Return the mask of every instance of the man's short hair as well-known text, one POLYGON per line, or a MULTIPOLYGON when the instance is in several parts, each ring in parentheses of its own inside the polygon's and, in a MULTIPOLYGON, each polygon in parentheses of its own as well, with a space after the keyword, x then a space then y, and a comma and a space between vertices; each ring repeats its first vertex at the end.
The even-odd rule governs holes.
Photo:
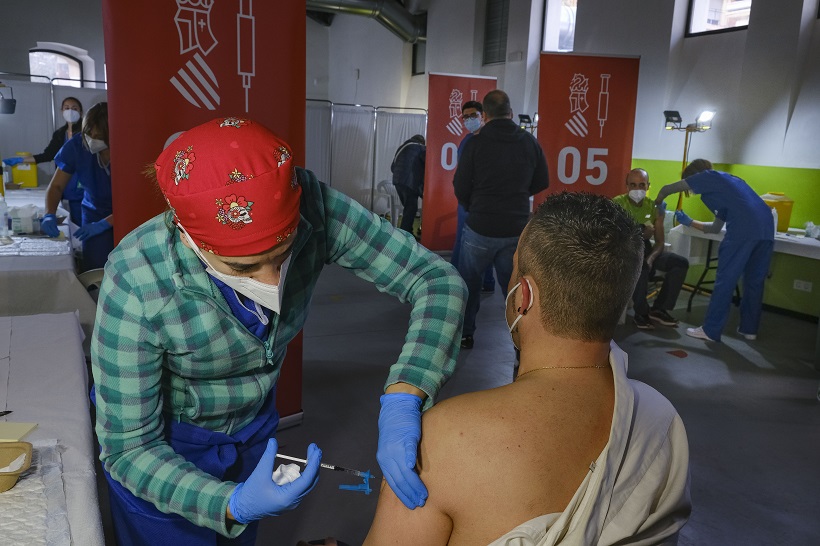
POLYGON ((642 266, 644 245, 640 229, 622 207, 604 196, 575 192, 564 192, 552 195, 537 209, 521 236, 518 248, 518 268, 521 275, 529 275, 537 282, 540 295, 541 319, 546 329, 560 337, 585 341, 602 342, 611 339, 618 321, 632 294, 642 266))
POLYGON ((628 184, 629 182, 629 178, 632 173, 638 172, 643 173, 646 179, 648 185, 650 183, 649 180, 649 175, 647 171, 645 169, 641 168, 634 168, 628 172, 625 178, 625 182, 628 184))
POLYGON ((682 176, 684 179, 704 171, 713 169, 711 162, 705 159, 694 159, 684 170, 682 176))
POLYGON ((509 117, 512 111, 511 108, 509 96, 502 90, 497 89, 487 93, 483 99, 483 110, 491 119, 509 117))
POLYGON ((477 110, 478 112, 483 114, 484 110, 483 106, 480 102, 471 100, 463 104, 461 110, 463 114, 466 109, 472 108, 477 110))

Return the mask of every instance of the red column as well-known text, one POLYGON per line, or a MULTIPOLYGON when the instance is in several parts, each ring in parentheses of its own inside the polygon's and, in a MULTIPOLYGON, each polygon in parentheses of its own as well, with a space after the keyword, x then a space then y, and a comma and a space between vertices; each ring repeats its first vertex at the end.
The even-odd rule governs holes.
MULTIPOLYGON (((305 118, 305 1, 274 2, 243 0, 220 0, 127 2, 103 0, 103 11, 108 93, 115 240, 119 241, 128 232, 166 208, 159 192, 141 174, 146 165, 154 161, 170 135, 220 116, 246 117, 262 123, 285 139, 292 147, 296 164, 304 164, 305 118)), ((289 347, 277 393, 280 412, 283 416, 301 411, 301 335, 289 347)))

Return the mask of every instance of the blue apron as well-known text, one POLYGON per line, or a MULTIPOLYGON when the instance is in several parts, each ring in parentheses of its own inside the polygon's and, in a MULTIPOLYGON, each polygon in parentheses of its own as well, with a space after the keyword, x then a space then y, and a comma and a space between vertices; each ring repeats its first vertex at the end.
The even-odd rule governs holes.
MULTIPOLYGON (((166 419, 165 434, 166 440, 176 453, 195 465, 201 470, 221 480, 240 482, 245 481, 255 468, 267 445, 267 440, 275 435, 279 420, 279 416, 275 406, 275 387, 253 421, 233 435, 210 431, 187 423, 176 422, 172 419, 166 419)), ((109 487, 111 513, 119 546, 151 546, 159 544, 172 544, 176 546, 221 545, 254 545, 259 522, 251 522, 240 536, 234 539, 229 539, 211 529, 198 526, 179 515, 162 513, 151 503, 134 495, 104 471, 109 487)))

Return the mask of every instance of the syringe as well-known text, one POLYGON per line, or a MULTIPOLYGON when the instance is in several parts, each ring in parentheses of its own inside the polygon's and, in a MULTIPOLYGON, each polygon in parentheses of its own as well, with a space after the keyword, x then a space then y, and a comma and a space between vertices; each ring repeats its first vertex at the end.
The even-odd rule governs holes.
POLYGON ((602 139, 603 128, 608 118, 608 112, 609 94, 608 87, 610 74, 601 74, 601 90, 599 94, 598 114, 598 118, 600 129, 600 133, 599 135, 602 139))
MULTIPOLYGON (((364 478, 373 478, 373 475, 368 472, 363 472, 334 465, 324 463, 320 463, 321 468, 345 472, 364 478)), ((303 464, 307 464, 307 460, 276 453, 276 457, 283 459, 301 463, 303 464)))
POLYGON ((255 76, 255 18, 252 12, 252 0, 240 0, 240 8, 237 17, 237 45, 238 75, 242 76, 242 82, 245 93, 245 111, 249 112, 248 95, 249 89, 251 86, 251 77, 255 76))

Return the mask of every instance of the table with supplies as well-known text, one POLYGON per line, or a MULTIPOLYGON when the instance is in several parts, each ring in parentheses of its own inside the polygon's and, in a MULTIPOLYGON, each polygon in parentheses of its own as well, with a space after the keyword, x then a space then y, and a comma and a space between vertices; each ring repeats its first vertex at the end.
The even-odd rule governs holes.
POLYGON ((36 427, 22 439, 34 445, 37 456, 32 459, 36 463, 29 472, 22 475, 14 487, 0 495, 0 543, 31 544, 71 544, 95 546, 104 544, 95 470, 95 451, 88 393, 89 381, 86 363, 82 348, 82 332, 76 313, 63 313, 22 316, 0 316, 0 411, 11 410, 10 414, 0 418, 0 422, 37 423, 36 427))

